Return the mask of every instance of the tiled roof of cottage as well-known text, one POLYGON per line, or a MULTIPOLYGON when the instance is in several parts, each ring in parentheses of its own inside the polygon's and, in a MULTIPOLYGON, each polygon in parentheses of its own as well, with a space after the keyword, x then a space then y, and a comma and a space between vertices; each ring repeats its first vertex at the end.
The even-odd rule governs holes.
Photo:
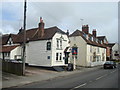
MULTIPOLYGON (((95 38, 92 34, 88 33, 87 36, 88 34, 88 39, 87 40, 84 36, 85 33, 79 30, 76 30, 76 31, 72 33, 69 37, 77 36, 81 36, 87 43, 88 44, 95 46, 97 46, 106 48, 106 45, 102 44, 101 44, 98 42, 93 41, 89 39, 90 35, 91 36, 94 38, 95 38)), ((97 39, 97 38, 96 37, 96 39, 97 39)))
POLYGON ((104 40, 105 38, 105 36, 98 36, 97 38, 100 40, 104 40))
POLYGON ((20 45, 16 45, 12 46, 2 46, 2 49, 0 49, 0 52, 9 52, 19 46, 20 45))
POLYGON ((6 35, 2 35, 2 45, 8 44, 7 43, 8 41, 11 36, 13 43, 16 43, 17 35, 15 34, 4 34, 6 35))
MULTIPOLYGON (((43 37, 39 37, 38 34, 38 28, 34 28, 32 29, 26 30, 26 40, 29 41, 43 40, 45 40, 52 39, 52 38, 55 34, 56 32, 64 34, 67 34, 61 30, 57 27, 55 26, 56 27, 52 27, 44 29, 44 36, 43 37)), ((18 42, 20 43, 23 42, 23 30, 22 32, 18 34, 17 41, 18 42)))
POLYGON ((109 43, 106 45, 112 48, 115 44, 116 43, 109 43))
MULTIPOLYGON (((44 29, 44 36, 42 37, 39 36, 38 38, 38 28, 34 28, 27 30, 26 31, 26 41, 32 41, 41 40, 45 40, 52 39, 52 38, 55 34, 56 32, 64 34, 67 34, 65 32, 58 28, 59 27, 53 26, 55 27, 52 27, 44 29)), ((24 34, 23 30, 20 30, 22 31, 17 34, 7 34, 2 36, 2 45, 6 45, 10 37, 11 37, 14 44, 17 43, 22 43, 24 38, 23 37, 23 32, 24 34)))

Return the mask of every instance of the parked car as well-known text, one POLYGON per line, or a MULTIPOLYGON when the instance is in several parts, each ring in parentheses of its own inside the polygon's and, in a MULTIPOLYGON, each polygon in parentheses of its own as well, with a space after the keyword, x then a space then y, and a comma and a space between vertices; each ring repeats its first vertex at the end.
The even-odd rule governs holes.
POLYGON ((104 69, 111 68, 112 69, 116 68, 116 62, 112 61, 106 61, 104 64, 104 69))

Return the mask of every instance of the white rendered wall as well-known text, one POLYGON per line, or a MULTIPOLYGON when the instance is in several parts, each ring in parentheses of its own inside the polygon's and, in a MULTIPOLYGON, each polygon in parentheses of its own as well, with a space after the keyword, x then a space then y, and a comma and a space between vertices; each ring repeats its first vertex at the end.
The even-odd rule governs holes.
POLYGON ((119 57, 114 55, 116 50, 117 51, 118 51, 119 56, 120 54, 119 46, 120 48, 120 46, 117 42, 112 48, 112 55, 113 59, 119 59, 119 57))
POLYGON ((48 41, 52 41, 50 40, 38 40, 40 41, 35 41, 29 42, 26 46, 26 63, 30 64, 28 65, 41 66, 49 66, 47 67, 51 66, 52 55, 52 51, 50 50, 46 50, 46 46, 48 41), (49 56, 50 56, 50 59, 46 58, 49 56))
MULTIPOLYGON (((86 43, 81 36, 73 36, 75 37, 70 37, 70 47, 74 46, 74 44, 76 44, 78 48, 78 53, 76 63, 77 66, 86 66, 86 58, 87 60, 86 55, 87 51, 86 53, 87 49, 87 45, 86 47, 87 44, 86 43)), ((70 57, 71 63, 73 63, 72 53, 71 52, 70 57)))
POLYGON ((64 56, 65 58, 64 51, 66 48, 67 47, 71 46, 68 44, 69 40, 67 35, 59 33, 56 33, 52 39, 52 61, 51 59, 52 66, 64 66, 65 64, 65 60, 63 58, 64 56), (56 39, 60 39, 62 35, 63 39, 62 40, 62 49, 57 49, 57 43, 56 39), (56 58, 56 53, 62 53, 62 59, 61 61, 57 61, 56 58))
POLYGON ((21 46, 19 46, 17 47, 10 52, 10 59, 15 59, 16 54, 18 57, 17 59, 21 59, 21 46))
POLYGON ((87 66, 92 66, 103 65, 106 60, 106 49, 101 47, 94 46, 90 45, 87 45, 87 66), (99 56, 99 59, 98 62, 96 57, 96 61, 93 62, 93 53, 96 52, 96 56, 99 56), (102 60, 102 56, 103 58, 102 53, 104 53, 104 60, 102 60), (92 50, 90 52, 90 48, 92 47, 92 50), (98 53, 98 49, 99 47, 99 51, 98 53))

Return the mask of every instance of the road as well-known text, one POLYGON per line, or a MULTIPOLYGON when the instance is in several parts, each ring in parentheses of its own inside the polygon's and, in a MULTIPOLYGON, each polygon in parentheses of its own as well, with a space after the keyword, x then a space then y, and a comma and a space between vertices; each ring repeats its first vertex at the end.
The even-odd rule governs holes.
POLYGON ((30 84, 17 87, 15 88, 70 88, 72 90, 79 88, 118 88, 118 71, 119 71, 118 67, 115 69, 106 69, 100 68, 98 69, 85 72, 82 72, 75 74, 63 77, 60 77, 48 80, 45 81, 32 83, 30 84))

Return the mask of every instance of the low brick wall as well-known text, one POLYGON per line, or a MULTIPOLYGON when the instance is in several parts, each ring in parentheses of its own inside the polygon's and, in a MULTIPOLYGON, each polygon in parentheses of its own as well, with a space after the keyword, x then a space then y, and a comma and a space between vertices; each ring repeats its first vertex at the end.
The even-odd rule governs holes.
POLYGON ((2 71, 14 74, 19 75, 23 75, 23 64, 21 62, 17 62, 16 60, 16 62, 12 62, 7 60, 2 60, 2 71))

